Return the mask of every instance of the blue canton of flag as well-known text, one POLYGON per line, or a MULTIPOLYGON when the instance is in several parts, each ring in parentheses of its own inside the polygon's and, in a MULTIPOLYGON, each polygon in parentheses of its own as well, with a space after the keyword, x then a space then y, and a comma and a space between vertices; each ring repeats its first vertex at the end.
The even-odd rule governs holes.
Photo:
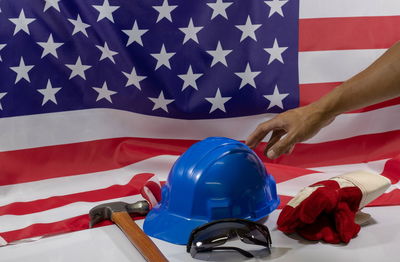
POLYGON ((150 115, 187 119, 222 118, 258 114, 268 112, 280 112, 299 105, 298 78, 298 0, 242 1, 215 0, 211 1, 185 0, 145 0, 131 1, 109 0, 66 1, 56 0, 3 0, 0 4, 1 11, 0 16, 0 115, 6 117, 95 108, 112 108, 150 115))

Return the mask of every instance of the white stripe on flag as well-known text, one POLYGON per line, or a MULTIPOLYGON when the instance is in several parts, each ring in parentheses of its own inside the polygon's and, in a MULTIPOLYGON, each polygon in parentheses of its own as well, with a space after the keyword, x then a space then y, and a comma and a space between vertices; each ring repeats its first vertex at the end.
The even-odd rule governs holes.
POLYGON ((191 120, 167 118, 144 115, 120 110, 110 109, 89 109, 56 113, 16 117, 0 119, 0 126, 2 126, 2 130, 0 134, 0 151, 6 151, 47 146, 81 142, 112 138, 127 137, 159 138, 172 139, 195 139, 200 140, 210 136, 227 136, 232 138, 241 139, 245 138, 244 134, 248 134, 263 120, 270 118, 275 114, 265 114, 246 117, 204 120, 191 120))
POLYGON ((299 52, 299 80, 300 84, 320 83, 337 82, 343 82, 361 71, 367 67, 386 51, 386 49, 367 49, 363 50, 346 50, 324 51, 319 51, 299 52))
POLYGON ((400 121, 389 121, 387 120, 399 115, 400 109, 400 104, 395 106, 387 107, 368 112, 353 114, 344 114, 340 115, 331 123, 329 127, 322 129, 317 135, 306 141, 303 143, 318 143, 348 138, 356 136, 366 135, 397 130, 400 130, 400 121))
POLYGON ((136 174, 143 173, 152 173, 156 175, 160 181, 165 181, 172 166, 178 156, 168 155, 163 155, 144 160, 121 168, 112 170, 73 176, 48 179, 32 182, 18 184, 5 186, 0 186, 0 192, 6 192, 1 194, 0 202, 0 206, 6 205, 15 202, 25 202, 38 200, 56 196, 60 196, 101 189, 106 188, 112 185, 126 185, 136 174))
POLYGON ((382 173, 383 170, 387 160, 390 160, 388 159, 384 159, 382 160, 372 161, 365 163, 352 164, 340 165, 336 165, 321 167, 312 167, 312 170, 332 174, 332 177, 333 176, 349 172, 353 172, 355 171, 362 170, 369 171, 377 173, 382 173))
POLYGON ((139 195, 135 195, 126 197, 114 199, 109 199, 104 201, 94 202, 77 202, 57 208, 52 209, 41 212, 34 213, 25 215, 6 215, 0 216, 0 232, 4 232, 16 230, 24 228, 29 226, 33 224, 42 223, 51 223, 82 215, 89 213, 90 209, 100 204, 112 202, 121 201, 129 203, 133 203, 144 199, 139 195))
MULTIPOLYGON (((123 137, 139 137, 171 139, 191 139, 200 140, 210 136, 223 136, 244 141, 258 124, 271 118, 274 114, 263 114, 245 117, 204 120, 186 120, 147 116, 135 113, 109 109, 90 109, 92 110, 73 111, 56 114, 46 114, 33 116, 23 116, 16 118, 8 118, 0 120, 2 128, 1 137, 14 137, 10 139, 0 139, 0 144, 1 151, 5 151, 53 145, 73 143, 103 139, 123 137), (27 136, 27 129, 31 137, 27 136), (46 126, 51 126, 47 130, 46 126)), ((326 142, 356 136, 396 130, 400 129, 400 121, 386 121, 391 116, 399 115, 400 107, 397 105, 367 112, 341 115, 328 128, 324 129, 316 136, 306 142, 311 143, 326 142)))
POLYGON ((308 186, 318 181, 326 180, 332 177, 332 174, 328 173, 312 173, 310 174, 304 175, 299 177, 288 180, 277 184, 277 192, 279 195, 294 196, 303 188, 308 186))
POLYGON ((386 0, 382 1, 372 0, 333 0, 300 0, 300 18, 317 18, 340 17, 349 17, 372 16, 392 16, 400 14, 400 0, 386 0))
POLYGON ((7 241, 5 241, 0 235, 0 246, 3 246, 8 244, 7 241))

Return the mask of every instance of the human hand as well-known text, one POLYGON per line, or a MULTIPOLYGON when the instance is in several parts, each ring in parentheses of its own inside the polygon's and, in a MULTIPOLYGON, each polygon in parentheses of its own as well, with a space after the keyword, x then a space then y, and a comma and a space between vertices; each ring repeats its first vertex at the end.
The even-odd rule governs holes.
POLYGON ((296 143, 299 143, 312 137, 320 131, 320 129, 332 122, 335 118, 316 106, 311 104, 306 106, 301 107, 286 111, 276 116, 271 120, 261 123, 257 127, 247 139, 245 143, 252 149, 256 148, 259 143, 263 140, 266 135, 272 131, 272 135, 263 153, 269 157, 269 158, 274 159, 285 153, 291 153, 296 143))
POLYGON ((347 243, 358 234, 360 227, 355 221, 356 213, 363 207, 381 195, 391 184, 389 179, 380 175, 363 171, 359 171, 346 174, 316 183, 303 189, 282 209, 277 222, 279 230, 286 233, 292 233, 296 232, 301 236, 309 240, 322 240, 328 243, 338 243, 342 242, 347 243))

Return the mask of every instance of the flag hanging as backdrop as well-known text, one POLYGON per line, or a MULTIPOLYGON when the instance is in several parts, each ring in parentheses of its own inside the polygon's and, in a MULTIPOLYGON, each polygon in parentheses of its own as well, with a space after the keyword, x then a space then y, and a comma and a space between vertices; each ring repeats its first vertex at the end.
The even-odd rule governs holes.
MULTIPOLYGON (((396 0, 356 0, 352 1, 298 0, 142 0, 132 1, 110 0, 2 0, 0 6, 0 244, 5 245, 16 241, 88 228, 88 210, 99 203, 120 200, 132 202, 142 198, 140 191, 147 181, 165 180, 174 161, 193 143, 210 136, 225 136, 243 141, 260 123, 286 110, 310 103, 369 65, 400 38, 400 2, 396 0)), ((341 173, 361 169, 382 173, 391 179, 393 186, 371 205, 400 205, 398 182, 400 143, 399 98, 344 114, 313 138, 296 146, 293 154, 271 161, 261 155, 263 145, 257 150, 276 181, 283 205, 303 187, 341 173)))

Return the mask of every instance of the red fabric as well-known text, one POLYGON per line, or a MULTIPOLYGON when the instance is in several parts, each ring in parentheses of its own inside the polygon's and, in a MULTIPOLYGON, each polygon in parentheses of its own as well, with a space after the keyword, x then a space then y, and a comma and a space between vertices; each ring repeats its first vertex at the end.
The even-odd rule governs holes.
POLYGON ((161 186, 160 184, 153 181, 149 181, 142 187, 141 191, 141 195, 148 201, 150 208, 151 209, 161 201, 161 186))
POLYGON ((283 208, 277 222, 279 230, 286 233, 292 233, 296 232, 305 239, 317 241, 322 240, 329 243, 338 243, 342 242, 347 243, 360 232, 360 226, 355 223, 355 215, 358 210, 362 195, 361 190, 357 187, 349 187, 341 189, 338 183, 332 180, 325 180, 310 186, 321 186, 313 192, 310 196, 306 198, 294 208, 288 205, 283 208))

